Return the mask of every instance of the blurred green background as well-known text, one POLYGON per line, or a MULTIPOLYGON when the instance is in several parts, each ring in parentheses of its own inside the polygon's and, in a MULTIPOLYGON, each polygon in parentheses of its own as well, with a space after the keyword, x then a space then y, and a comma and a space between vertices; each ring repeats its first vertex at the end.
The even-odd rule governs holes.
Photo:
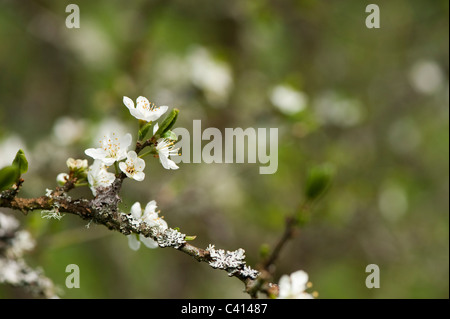
MULTIPOLYGON (((143 205, 154 198, 169 225, 198 238, 192 243, 205 249, 209 243, 228 250, 245 249, 249 265, 257 264, 260 244, 273 245, 283 230, 284 217, 293 212, 301 201, 306 171, 315 164, 331 163, 337 172, 331 189, 315 208, 311 220, 287 246, 277 264, 275 279, 300 269, 307 271, 320 298, 449 298, 449 182, 448 175, 449 116, 448 1, 286 1, 229 1, 76 1, 80 8, 81 28, 68 30, 65 25, 67 1, 26 1, 0 0, 0 167, 9 164, 18 148, 23 148, 30 162, 21 197, 43 196, 46 188, 54 188, 56 175, 66 170, 65 162, 68 157, 85 158, 84 149, 95 146, 108 128, 136 135, 137 123, 122 103, 124 94, 134 100, 141 94, 159 105, 177 107, 181 111, 177 126, 192 130, 192 121, 200 118, 203 127, 279 128, 279 165, 276 175, 259 175, 257 164, 181 164, 178 171, 165 171, 155 158, 147 162, 145 181, 124 181, 122 210, 126 212, 136 200, 143 205), (366 4, 378 3, 381 13, 381 29, 370 29, 365 27, 366 4), (381 268, 381 288, 365 288, 366 266, 373 263, 381 268)), ((37 240, 37 248, 25 258, 31 266, 39 266, 63 290, 62 298, 247 298, 240 281, 173 249, 129 249, 126 237, 93 224, 86 228, 86 222, 67 214, 61 221, 42 219, 38 211, 26 217, 6 209, 0 210, 14 213, 37 240), (80 266, 81 289, 65 288, 65 266, 74 263, 80 266)), ((22 291, 1 285, 0 298, 28 297, 22 291)), ((71 197, 92 196, 88 188, 74 190, 71 197)))

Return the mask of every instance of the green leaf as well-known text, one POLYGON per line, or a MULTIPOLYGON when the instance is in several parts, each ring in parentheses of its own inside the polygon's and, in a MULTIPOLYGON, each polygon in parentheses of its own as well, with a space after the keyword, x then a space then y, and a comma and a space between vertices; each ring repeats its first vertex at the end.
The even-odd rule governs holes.
POLYGON ((196 235, 188 236, 188 234, 185 238, 186 241, 190 241, 195 240, 197 236, 196 235))
POLYGON ((176 122, 179 112, 179 110, 174 108, 164 120, 155 134, 155 136, 163 136, 164 134, 165 133, 171 129, 176 122))
POLYGON ((2 191, 10 188, 16 181, 20 176, 20 172, 18 167, 15 165, 11 165, 5 167, 0 170, 0 191, 2 191))
POLYGON ((176 141, 178 138, 177 136, 173 131, 169 130, 165 132, 162 136, 162 138, 166 138, 170 140, 176 141))
POLYGON ((28 162, 22 149, 18 149, 20 150, 17 152, 12 164, 17 166, 20 175, 21 175, 27 172, 28 168, 28 162))
POLYGON ((306 182, 305 195, 308 200, 314 200, 320 197, 327 190, 331 183, 332 177, 334 173, 334 169, 328 164, 324 164, 315 167, 310 170, 306 182))
POLYGON ((140 126, 140 128, 138 134, 138 139, 141 141, 145 139, 145 137, 147 134, 152 125, 152 122, 146 122, 144 125, 140 126))

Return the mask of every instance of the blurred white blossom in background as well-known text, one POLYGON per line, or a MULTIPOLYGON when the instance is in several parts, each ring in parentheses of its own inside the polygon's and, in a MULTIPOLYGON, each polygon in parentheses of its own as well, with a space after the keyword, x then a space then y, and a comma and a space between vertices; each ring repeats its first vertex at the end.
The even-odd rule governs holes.
POLYGON ((53 136, 56 143, 60 145, 65 146, 71 145, 83 139, 86 134, 87 125, 85 120, 81 119, 76 119, 69 117, 65 116, 57 119, 53 127, 53 136))
POLYGON ((419 125, 411 118, 406 117, 400 119, 396 121, 389 127, 388 132, 388 141, 391 148, 394 152, 401 154, 405 154, 416 151, 420 145, 422 141, 422 134, 419 125))
POLYGON ((284 85, 279 85, 274 87, 270 95, 270 99, 273 105, 277 107, 281 112, 287 115, 292 115, 302 111, 307 107, 308 99, 307 95, 288 86, 284 85))
POLYGON ((407 213, 408 207, 408 198, 407 194, 405 190, 402 186, 397 183, 391 181, 386 183, 382 188, 379 194, 378 201, 378 206, 381 213, 388 221, 395 222, 407 213))
POLYGON ((67 42, 67 46, 74 52, 77 57, 94 69, 102 69, 108 66, 115 61, 117 51, 114 48, 110 37, 98 23, 85 18, 83 21, 82 26, 75 32, 69 32, 65 29, 64 38, 67 42))
POLYGON ((233 81, 231 69, 227 63, 214 59, 211 53, 206 48, 200 47, 196 47, 188 54, 187 59, 189 67, 189 72, 190 78, 193 84, 204 91, 209 102, 215 106, 221 106, 227 99, 233 86, 233 81))
POLYGON ((26 148, 25 143, 21 137, 17 135, 9 135, 4 139, 0 141, 0 168, 11 164, 18 150, 20 149, 24 150, 25 154, 29 154, 26 148))
POLYGON ((436 62, 429 60, 420 60, 413 64, 410 70, 409 75, 409 80, 411 84, 416 91, 420 93, 427 94, 431 94, 436 92, 442 88, 443 84, 444 77, 440 67, 436 62))
POLYGON ((361 123, 364 117, 364 110, 359 100, 341 97, 335 92, 328 91, 321 94, 314 102, 314 109, 319 122, 323 124, 329 124, 341 127, 349 127, 357 125, 361 123))
POLYGON ((308 275, 304 270, 300 270, 295 272, 290 275, 284 275, 280 278, 279 285, 279 292, 278 299, 314 299, 313 295, 305 292, 308 287, 308 275))

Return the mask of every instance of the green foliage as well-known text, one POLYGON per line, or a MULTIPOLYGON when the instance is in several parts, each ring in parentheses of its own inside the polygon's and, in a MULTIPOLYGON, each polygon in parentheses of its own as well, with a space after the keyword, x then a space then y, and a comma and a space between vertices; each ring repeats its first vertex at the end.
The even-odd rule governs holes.
POLYGON ((159 127, 156 133, 155 132, 155 136, 162 136, 171 129, 174 125, 176 123, 179 112, 179 110, 177 109, 173 109, 167 116, 159 127))
POLYGON ((331 183, 334 172, 334 170, 332 166, 328 164, 324 164, 317 166, 313 167, 309 172, 306 180, 305 195, 307 199, 312 201, 317 199, 324 194, 329 187, 331 183))
POLYGON ((169 130, 165 132, 162 136, 162 138, 166 138, 170 140, 176 141, 177 140, 177 136, 173 131, 169 130))
POLYGON ((27 172, 28 168, 28 162, 22 149, 20 149, 17 153, 11 165, 4 167, 0 170, 0 191, 8 189, 18 180, 21 175, 27 172))
POLYGON ((27 172, 28 168, 28 162, 22 149, 20 149, 16 154, 16 155, 13 161, 13 165, 16 165, 19 171, 20 176, 21 175, 27 172))
POLYGON ((149 130, 152 126, 152 122, 148 122, 140 120, 139 119, 140 127, 138 134, 138 140, 142 141, 145 140, 147 134, 149 130))
POLYGON ((18 166, 14 165, 10 165, 0 169, 0 191, 2 191, 10 188, 16 181, 20 176, 20 172, 18 166))

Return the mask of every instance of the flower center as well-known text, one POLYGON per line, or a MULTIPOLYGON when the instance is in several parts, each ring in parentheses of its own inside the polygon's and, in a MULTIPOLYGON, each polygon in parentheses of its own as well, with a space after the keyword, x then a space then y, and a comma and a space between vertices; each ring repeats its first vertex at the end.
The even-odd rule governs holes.
POLYGON ((159 108, 159 107, 154 104, 155 103, 149 102, 150 103, 144 102, 143 105, 143 109, 147 111, 154 111, 159 108))
POLYGON ((103 149, 108 153, 110 157, 116 157, 120 149, 120 144, 117 137, 116 138, 114 132, 112 138, 108 137, 108 138, 105 136, 103 141, 101 141, 102 146, 103 144, 103 149))
POLYGON ((136 171, 134 166, 127 166, 126 171, 130 174, 132 175, 135 174, 136 171))

